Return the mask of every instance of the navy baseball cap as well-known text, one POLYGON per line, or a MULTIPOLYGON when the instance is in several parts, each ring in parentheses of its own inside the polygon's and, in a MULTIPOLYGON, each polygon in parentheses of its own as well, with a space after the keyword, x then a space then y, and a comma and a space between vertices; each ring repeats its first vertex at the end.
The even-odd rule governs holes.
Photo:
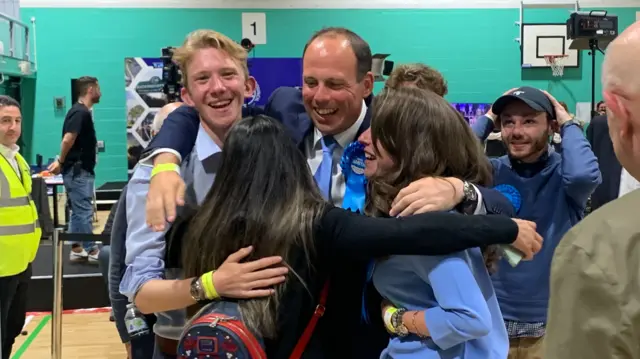
POLYGON ((541 90, 531 87, 524 86, 517 89, 508 94, 501 97, 495 101, 492 107, 492 112, 496 115, 500 115, 509 104, 516 100, 524 102, 526 105, 539 112, 546 112, 552 120, 556 119, 555 109, 550 99, 541 90))

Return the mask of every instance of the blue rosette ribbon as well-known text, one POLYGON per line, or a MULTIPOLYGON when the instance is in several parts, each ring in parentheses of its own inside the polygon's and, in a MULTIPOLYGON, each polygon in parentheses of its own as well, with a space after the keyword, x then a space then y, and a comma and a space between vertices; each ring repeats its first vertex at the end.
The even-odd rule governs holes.
POLYGON ((344 151, 340 163, 341 168, 346 184, 346 188, 342 208, 358 213, 363 213, 366 194, 366 185, 367 181, 364 175, 365 165, 365 160, 364 145, 357 141, 348 145, 344 151))
POLYGON ((499 184, 493 188, 502 194, 510 201, 514 208, 516 215, 519 211, 522 203, 522 198, 520 193, 514 186, 505 184, 499 184))
MULTIPOLYGON (((365 160, 364 145, 357 141, 347 146, 344 151, 340 164, 342 172, 345 178, 346 188, 342 206, 343 208, 356 213, 364 213, 364 208, 366 196, 366 188, 367 180, 364 175, 365 165, 365 160)), ((368 266, 362 299, 362 319, 369 324, 369 320, 366 308, 366 297, 367 287, 372 278, 375 261, 371 261, 368 266)))

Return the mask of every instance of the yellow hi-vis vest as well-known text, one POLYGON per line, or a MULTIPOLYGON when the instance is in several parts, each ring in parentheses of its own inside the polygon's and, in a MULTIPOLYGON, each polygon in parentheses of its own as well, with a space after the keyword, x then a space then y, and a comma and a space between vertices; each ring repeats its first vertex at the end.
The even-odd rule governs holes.
POLYGON ((41 230, 39 224, 37 210, 35 205, 31 198, 32 183, 29 165, 20 154, 16 154, 16 159, 20 172, 20 177, 6 158, 0 155, 0 277, 5 277, 22 273, 35 258, 41 237, 41 230))

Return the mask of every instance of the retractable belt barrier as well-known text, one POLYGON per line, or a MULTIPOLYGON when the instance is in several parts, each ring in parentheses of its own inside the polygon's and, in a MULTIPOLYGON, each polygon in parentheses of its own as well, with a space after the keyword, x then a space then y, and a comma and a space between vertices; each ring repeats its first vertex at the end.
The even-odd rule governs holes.
POLYGON ((53 297, 51 343, 51 359, 62 359, 62 324, 63 302, 63 250, 65 241, 74 243, 83 242, 100 242, 104 245, 110 244, 110 236, 106 235, 101 235, 74 233, 66 233, 60 228, 56 228, 53 234, 53 297))

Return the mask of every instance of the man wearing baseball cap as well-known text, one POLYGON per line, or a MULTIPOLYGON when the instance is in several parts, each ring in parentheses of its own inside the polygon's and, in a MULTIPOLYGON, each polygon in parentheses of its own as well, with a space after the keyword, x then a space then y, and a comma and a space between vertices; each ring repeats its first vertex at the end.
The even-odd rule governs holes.
POLYGON ((579 126, 555 98, 545 91, 530 87, 520 87, 508 91, 495 102, 487 114, 477 120, 472 127, 483 142, 496 126, 500 128, 502 139, 507 149, 507 155, 491 159, 494 170, 494 185, 506 188, 520 199, 513 202, 521 204, 516 209, 519 218, 536 222, 538 232, 545 240, 541 251, 532 261, 520 263, 514 268, 504 259, 500 260, 499 269, 492 277, 510 339, 509 359, 542 359, 542 349, 547 317, 551 260, 556 247, 566 232, 583 218, 587 199, 601 181, 597 160, 579 126), (558 153, 549 145, 555 131, 562 135, 562 150, 558 153))

